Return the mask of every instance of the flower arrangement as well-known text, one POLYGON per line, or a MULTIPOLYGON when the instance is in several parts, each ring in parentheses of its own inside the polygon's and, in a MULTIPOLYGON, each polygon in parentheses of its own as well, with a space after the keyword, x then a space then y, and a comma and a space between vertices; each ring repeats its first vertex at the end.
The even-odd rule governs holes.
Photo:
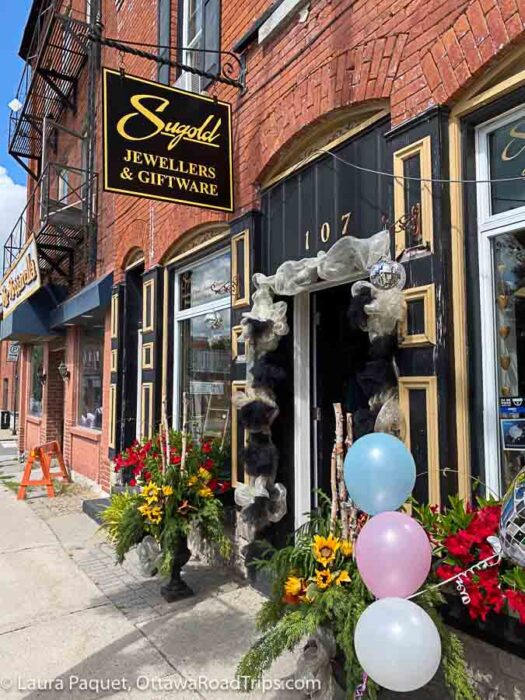
POLYGON ((441 510, 427 506, 416 507, 417 516, 433 542, 437 565, 434 573, 439 580, 444 581, 454 578, 455 586, 468 610, 471 619, 485 621, 489 613, 513 612, 517 614, 521 622, 525 624, 525 570, 508 559, 497 556, 488 539, 497 537, 501 514, 501 505, 499 501, 479 499, 475 506, 467 504, 457 497, 450 497, 448 509, 441 510))
POLYGON ((224 535, 222 518, 223 512, 222 501, 217 497, 230 488, 230 482, 220 475, 229 456, 217 441, 193 441, 176 431, 171 431, 167 434, 157 434, 150 440, 135 443, 115 458, 115 471, 125 473, 127 483, 136 489, 114 494, 110 506, 102 513, 103 523, 116 547, 117 560, 122 563, 128 551, 147 535, 151 535, 159 544, 161 551, 160 573, 165 574, 170 573, 174 550, 181 539, 187 537, 192 527, 197 527, 204 539, 217 543, 223 555, 228 555, 231 541, 224 535))
MULTIPOLYGON (((362 580, 355 561, 352 542, 343 538, 339 520, 335 524, 330 516, 331 502, 326 495, 320 493, 321 508, 310 514, 309 521, 295 533, 293 544, 279 550, 268 548, 264 556, 253 564, 256 568, 266 570, 273 581, 272 597, 263 604, 257 619, 257 625, 262 634, 238 665, 237 676, 255 683, 282 653, 295 647, 301 640, 315 634, 319 628, 330 629, 343 659, 348 697, 353 697, 358 688, 365 688, 363 696, 376 699, 379 686, 364 675, 355 652, 354 635, 357 621, 374 599, 362 580)), ((477 697, 470 684, 465 664, 461 642, 443 623, 437 609, 444 602, 439 590, 428 590, 420 596, 419 603, 429 614, 439 630, 443 652, 442 663, 447 684, 457 700, 473 700, 477 697)), ((359 517, 360 527, 367 521, 367 515, 359 517)))

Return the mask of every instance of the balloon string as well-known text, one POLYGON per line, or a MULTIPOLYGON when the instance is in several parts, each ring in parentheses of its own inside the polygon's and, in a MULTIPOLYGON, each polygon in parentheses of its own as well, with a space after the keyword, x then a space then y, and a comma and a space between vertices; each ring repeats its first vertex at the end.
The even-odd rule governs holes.
POLYGON ((468 569, 453 576, 439 583, 417 592, 406 599, 410 600, 413 599, 428 592, 439 588, 461 577, 466 576, 470 573, 482 568, 484 569, 488 568, 486 564, 494 559, 498 559, 498 564, 501 559, 501 554, 495 554, 475 564, 468 569))
POLYGON ((354 700, 358 700, 358 699, 363 697, 367 690, 368 679, 368 675, 363 671, 362 682, 357 687, 354 693, 354 700))
MULTIPOLYGON (((498 500, 502 497, 498 493, 487 484, 476 477, 470 476, 471 482, 476 482, 487 490, 494 497, 498 500)), ((450 472, 459 474, 461 472, 459 470, 446 467, 440 471, 440 475, 445 475, 450 472)), ((430 472, 428 469, 427 471, 418 473, 416 475, 416 479, 422 476, 428 475, 430 472)))

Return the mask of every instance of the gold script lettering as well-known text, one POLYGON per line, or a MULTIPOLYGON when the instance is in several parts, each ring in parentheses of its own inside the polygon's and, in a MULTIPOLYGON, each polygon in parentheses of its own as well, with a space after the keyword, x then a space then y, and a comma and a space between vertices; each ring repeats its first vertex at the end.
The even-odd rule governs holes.
POLYGON ((509 133, 511 139, 506 145, 502 152, 501 157, 502 161, 507 161, 512 160, 519 156, 525 149, 525 145, 521 145, 521 147, 516 153, 512 154, 510 152, 511 149, 516 140, 525 140, 525 132, 519 130, 518 126, 510 128, 509 133))

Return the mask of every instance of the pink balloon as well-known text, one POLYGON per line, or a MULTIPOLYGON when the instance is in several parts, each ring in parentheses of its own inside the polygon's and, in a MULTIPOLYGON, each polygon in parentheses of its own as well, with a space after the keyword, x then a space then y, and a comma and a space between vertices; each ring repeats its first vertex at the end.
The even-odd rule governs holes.
POLYGON ((431 566, 431 547, 429 539, 423 528, 412 518, 405 514, 397 512, 385 512, 372 517, 362 529, 356 541, 356 560, 360 575, 370 592, 378 598, 393 597, 405 598, 416 592, 426 580, 431 566))

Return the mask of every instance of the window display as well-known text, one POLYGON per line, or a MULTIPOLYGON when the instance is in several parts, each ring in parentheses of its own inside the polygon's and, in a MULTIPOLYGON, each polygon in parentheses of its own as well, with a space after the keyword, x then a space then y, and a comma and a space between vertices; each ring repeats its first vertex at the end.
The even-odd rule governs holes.
POLYGON ((230 372, 231 354, 231 335, 230 312, 231 297, 230 278, 230 256, 228 251, 217 255, 180 272, 177 276, 176 294, 177 324, 175 343, 175 372, 177 427, 182 428, 182 397, 185 392, 188 398, 188 420, 190 433, 196 438, 217 438, 224 442, 229 441, 231 413, 230 401, 231 397, 230 372))
POLYGON ((102 429, 102 390, 103 368, 103 348, 104 334, 102 329, 83 330, 80 339, 80 372, 79 395, 79 409, 78 422, 81 426, 98 430, 102 429))
POLYGON ((31 386, 29 398, 29 413, 34 416, 42 416, 43 376, 43 345, 34 345, 31 349, 31 373, 30 378, 31 386))

